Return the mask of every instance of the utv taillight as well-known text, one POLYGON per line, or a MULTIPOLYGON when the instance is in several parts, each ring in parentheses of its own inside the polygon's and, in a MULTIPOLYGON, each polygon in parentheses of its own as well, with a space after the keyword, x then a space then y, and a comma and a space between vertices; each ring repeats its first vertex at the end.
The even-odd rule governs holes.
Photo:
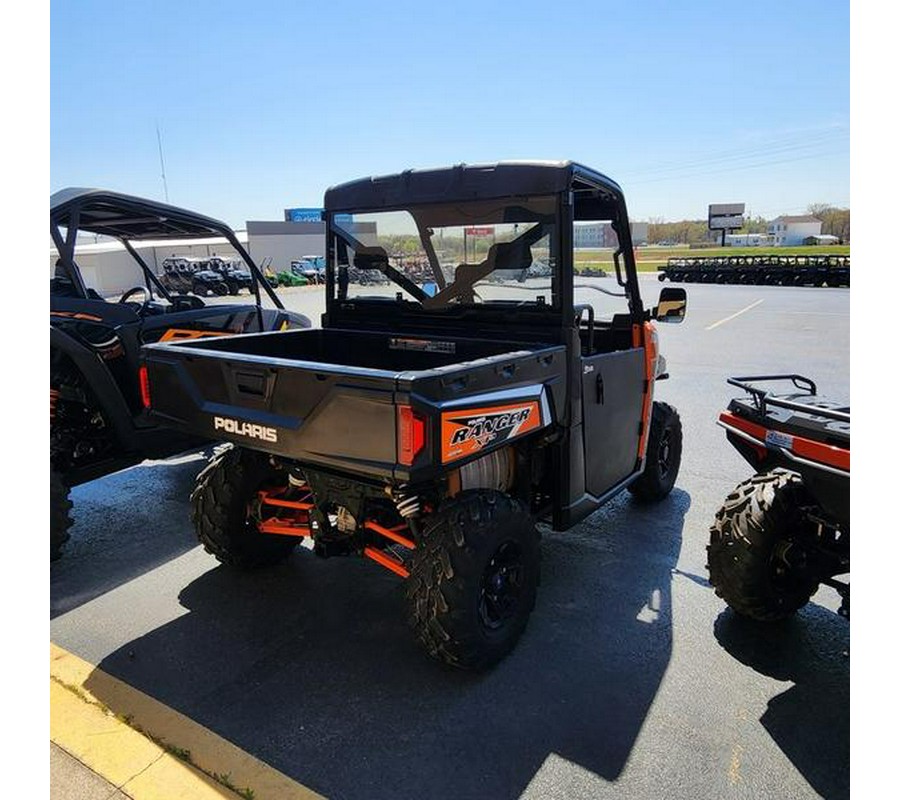
POLYGON ((142 403, 145 409, 149 409, 151 405, 150 385, 149 380, 148 369, 146 365, 141 365, 139 368, 139 380, 142 403))
POLYGON ((398 460, 401 465, 410 466, 414 459, 425 446, 425 419, 417 415, 409 405, 402 405, 397 408, 398 430, 398 460))

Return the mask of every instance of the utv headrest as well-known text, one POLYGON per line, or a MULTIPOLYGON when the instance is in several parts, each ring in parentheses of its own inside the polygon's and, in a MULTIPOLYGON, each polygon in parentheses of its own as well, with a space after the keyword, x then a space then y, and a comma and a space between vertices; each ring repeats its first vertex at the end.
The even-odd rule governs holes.
POLYGON ((488 252, 488 261, 493 264, 493 270, 520 270, 525 269, 531 265, 533 260, 530 245, 520 241, 514 241, 493 244, 488 252))

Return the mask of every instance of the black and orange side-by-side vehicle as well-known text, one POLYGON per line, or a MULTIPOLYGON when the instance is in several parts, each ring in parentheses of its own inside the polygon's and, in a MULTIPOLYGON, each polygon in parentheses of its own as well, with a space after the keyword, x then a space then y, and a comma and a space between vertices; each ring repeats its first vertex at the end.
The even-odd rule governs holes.
POLYGON ((745 396, 733 399, 718 420, 728 439, 757 473, 737 486, 727 497, 711 528, 708 552, 710 581, 718 593, 738 615, 761 621, 774 621, 787 617, 805 605, 822 584, 835 588, 841 597, 840 614, 850 619, 850 406, 817 395, 816 383, 800 374, 733 377, 727 382, 747 392, 745 396))
POLYGON ((332 187, 324 197, 327 244, 326 309, 320 329, 157 344, 143 348, 152 414, 157 421, 189 433, 231 442, 202 472, 192 496, 193 518, 200 541, 223 563, 249 568, 285 559, 302 539, 320 556, 363 555, 405 579, 408 616, 416 638, 432 656, 459 668, 482 669, 504 657, 519 639, 534 605, 539 577, 539 522, 565 531, 626 488, 640 501, 662 500, 672 489, 679 469, 683 435, 675 409, 654 399, 657 382, 667 377, 654 322, 681 322, 687 305, 683 288, 664 287, 657 307, 645 308, 641 299, 624 196, 615 181, 572 162, 526 162, 454 167, 369 178, 332 187), (595 223, 612 246, 615 275, 575 282, 574 225, 595 223))
MULTIPOLYGON (((59 558, 72 526, 70 488, 153 458, 164 458, 207 442, 161 426, 149 418, 142 401, 147 385, 140 380, 139 357, 143 343, 310 326, 307 317, 285 310, 227 224, 197 213, 151 200, 99 189, 68 188, 50 197, 50 231, 56 252, 50 282, 50 560, 59 558), (253 298, 229 304, 210 304, 179 286, 156 274, 153 250, 144 248, 150 240, 179 244, 212 237, 228 243, 250 266, 253 298), (91 283, 96 272, 80 268, 85 233, 123 247, 134 262, 129 271, 139 283, 118 297, 104 298, 91 283), (264 307, 260 291, 267 293, 269 301, 264 307)), ((91 263, 95 258, 89 251, 84 257, 91 263)))

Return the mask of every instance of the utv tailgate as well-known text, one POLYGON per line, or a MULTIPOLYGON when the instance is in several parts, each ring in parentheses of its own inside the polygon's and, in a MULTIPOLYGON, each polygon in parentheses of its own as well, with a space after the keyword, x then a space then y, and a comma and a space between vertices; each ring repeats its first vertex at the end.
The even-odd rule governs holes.
POLYGON ((323 465, 347 468, 352 461, 356 471, 391 476, 396 460, 394 375, 326 364, 268 359, 264 367, 253 357, 196 351, 188 353, 179 347, 145 349, 154 415, 176 426, 211 439, 228 440, 270 453, 296 458, 302 454, 323 465))
MULTIPOLYGON (((226 440, 286 458, 378 478, 407 477, 410 471, 398 463, 398 406, 410 403, 422 406, 431 426, 440 422, 436 412, 445 400, 528 382, 541 392, 535 356, 530 351, 503 352, 510 344, 475 342, 444 342, 431 350, 409 349, 411 340, 380 336, 363 338, 339 331, 305 330, 247 335, 144 347, 153 416, 179 429, 214 440, 226 440), (534 368, 508 368, 516 359, 535 360, 534 368), (325 362, 327 356, 341 363, 325 362), (418 386, 426 396, 416 395, 418 386)), ((561 352, 556 370, 562 370, 561 352)))

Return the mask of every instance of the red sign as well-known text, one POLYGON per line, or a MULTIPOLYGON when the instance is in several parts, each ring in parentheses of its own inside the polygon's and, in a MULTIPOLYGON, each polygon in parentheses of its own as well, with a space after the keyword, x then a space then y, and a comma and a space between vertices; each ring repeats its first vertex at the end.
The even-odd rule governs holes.
POLYGON ((467 236, 490 236, 494 235, 494 229, 491 225, 490 227, 466 227, 465 232, 467 236))

